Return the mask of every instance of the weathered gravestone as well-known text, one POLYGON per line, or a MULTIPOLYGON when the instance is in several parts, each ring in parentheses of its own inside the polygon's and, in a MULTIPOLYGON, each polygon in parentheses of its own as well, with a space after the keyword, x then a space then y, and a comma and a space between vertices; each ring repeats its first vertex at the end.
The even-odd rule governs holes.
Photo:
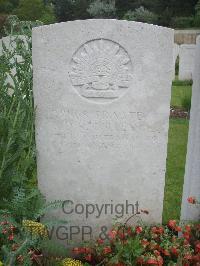
POLYGON ((182 203, 181 216, 181 220, 200 220, 200 209, 197 207, 188 203, 187 198, 194 195, 198 199, 200 199, 200 35, 197 39, 197 44, 195 56, 195 63, 193 84, 191 113, 189 135, 188 141, 187 156, 185 174, 184 183, 182 203))
POLYGON ((182 44, 184 45, 180 45, 179 60, 179 80, 191 80, 193 77, 194 64, 195 54, 195 49, 196 45, 192 44, 182 44))
POLYGON ((173 79, 175 79, 175 73, 176 75, 175 71, 176 65, 176 61, 179 55, 180 47, 178 44, 174 43, 173 56, 173 62, 174 66, 173 79))
MULTIPOLYGON (((170 91, 173 68, 173 30, 156 26, 141 23, 112 20, 87 20, 63 23, 35 28, 33 32, 33 49, 34 91, 36 110, 36 135, 38 155, 38 172, 39 186, 48 200, 60 199, 73 201, 66 208, 65 212, 74 212, 68 216, 62 212, 58 213, 57 217, 67 218, 72 222, 67 225, 92 226, 93 233, 97 233, 101 226, 110 226, 113 218, 121 216, 124 207, 123 221, 133 213, 133 206, 138 200, 139 208, 149 209, 150 214, 145 218, 150 222, 161 222, 162 217, 168 130, 168 125, 170 105, 170 91), (90 203, 95 205, 94 213, 87 217, 85 206, 90 203), (99 216, 97 209, 103 207, 102 212, 99 216)), ((90 213, 94 208, 90 206, 90 213)))

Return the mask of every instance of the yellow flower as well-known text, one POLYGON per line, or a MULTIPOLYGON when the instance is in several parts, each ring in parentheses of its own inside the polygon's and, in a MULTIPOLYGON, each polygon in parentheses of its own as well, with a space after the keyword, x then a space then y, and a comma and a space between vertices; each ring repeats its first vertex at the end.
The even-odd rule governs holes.
POLYGON ((46 226, 41 223, 36 222, 29 220, 23 220, 23 223, 22 223, 25 230, 33 235, 37 236, 48 237, 48 232, 46 226))
POLYGON ((83 266, 82 262, 78 260, 76 260, 69 258, 65 258, 67 259, 62 260, 62 266, 83 266))

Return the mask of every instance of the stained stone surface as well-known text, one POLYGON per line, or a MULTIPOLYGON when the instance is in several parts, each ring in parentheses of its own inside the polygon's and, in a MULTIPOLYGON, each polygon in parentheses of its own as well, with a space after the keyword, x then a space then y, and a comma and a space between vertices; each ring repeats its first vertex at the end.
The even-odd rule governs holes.
POLYGON ((183 193, 181 214, 181 218, 184 222, 184 220, 200 220, 200 211, 199 207, 197 207, 188 203, 187 200, 188 197, 193 196, 200 200, 200 35, 197 39, 197 45, 195 55, 195 63, 193 84, 192 95, 192 104, 191 109, 190 124, 188 142, 187 155, 185 172, 183 193))
POLYGON ((180 49, 179 56, 180 57, 179 64, 179 80, 191 80, 193 77, 194 64, 195 54, 195 49, 196 45, 194 44, 182 44, 184 45, 180 45, 180 49))
MULTIPOLYGON (((133 22, 113 20, 86 20, 63 23, 40 27, 33 29, 33 57, 34 79, 34 93, 36 109, 36 131, 38 174, 39 185, 48 200, 60 199, 65 200, 72 200, 75 204, 80 203, 84 205, 90 203, 96 204, 100 207, 104 204, 125 204, 126 200, 131 204, 139 203, 139 208, 148 209, 150 214, 143 218, 150 222, 161 222, 162 217, 166 162, 171 83, 173 71, 173 30, 147 24, 133 22)), ((98 218, 94 215, 76 214, 66 215, 61 211, 57 213, 57 217, 66 218, 71 221, 68 225, 91 225, 95 236, 102 225, 110 226, 118 211, 104 213, 98 218)), ((124 222, 132 213, 128 213, 121 218, 124 222)))

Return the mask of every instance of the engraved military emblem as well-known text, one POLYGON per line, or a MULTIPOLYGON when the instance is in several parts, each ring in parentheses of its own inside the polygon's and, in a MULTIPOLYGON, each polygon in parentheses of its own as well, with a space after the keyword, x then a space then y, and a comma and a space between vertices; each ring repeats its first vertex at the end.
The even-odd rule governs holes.
POLYGON ((110 40, 104 39, 95 39, 97 40, 92 40, 84 44, 76 51, 71 60, 70 67, 70 76, 72 84, 76 89, 79 94, 83 97, 96 102, 108 102, 116 99, 124 95, 130 87, 132 74, 132 63, 130 58, 128 54, 124 48, 119 44, 110 40))

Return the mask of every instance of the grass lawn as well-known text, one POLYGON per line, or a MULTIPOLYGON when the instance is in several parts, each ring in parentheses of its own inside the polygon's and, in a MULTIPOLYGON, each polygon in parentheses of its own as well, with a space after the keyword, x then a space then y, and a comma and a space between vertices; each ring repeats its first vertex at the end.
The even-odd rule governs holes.
MULTIPOLYGON (((168 141, 168 145, 167 168, 166 173, 165 196, 164 201, 163 222, 166 223, 170 219, 180 219, 180 211, 182 196, 183 181, 184 177, 185 167, 185 163, 187 148, 187 141, 188 135, 189 121, 185 119, 178 119, 172 118, 174 119, 170 119, 170 123, 168 141)), ((182 107, 182 99, 186 96, 191 97, 191 86, 172 86, 172 93, 171 106, 182 107)))
POLYGON ((176 107, 184 107, 184 99, 191 98, 192 91, 191 86, 173 86, 172 89, 172 95, 171 102, 171 106, 176 107))
POLYGON ((185 168, 185 164, 187 145, 188 129, 189 121, 185 119, 170 119, 169 137, 168 144, 167 170, 166 173, 165 196, 164 202, 163 221, 165 223, 170 219, 180 219, 180 211, 182 196, 183 181, 184 177, 185 168))

